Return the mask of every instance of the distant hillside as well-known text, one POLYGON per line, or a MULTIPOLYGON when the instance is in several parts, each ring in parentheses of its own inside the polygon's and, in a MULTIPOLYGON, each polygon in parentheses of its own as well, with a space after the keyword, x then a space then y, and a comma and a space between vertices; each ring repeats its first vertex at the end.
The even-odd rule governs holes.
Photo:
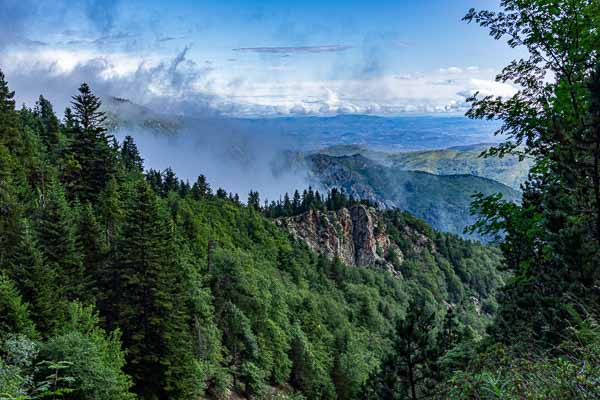
POLYGON ((462 148, 452 148, 444 150, 421 151, 417 152, 399 153, 392 155, 390 159, 393 167, 399 169, 421 171, 442 175, 467 174, 492 179, 518 190, 527 177, 531 164, 528 160, 520 162, 516 156, 507 156, 503 158, 494 157, 484 158, 480 157, 481 152, 488 148, 487 144, 482 146, 469 146, 462 148))
POLYGON ((520 161, 514 156, 507 156, 503 158, 494 157, 484 158, 480 157, 481 153, 493 145, 488 143, 473 145, 457 146, 446 149, 405 152, 388 152, 378 151, 362 145, 341 145, 328 147, 317 151, 319 153, 338 157, 358 154, 387 166, 402 170, 427 172, 438 175, 472 175, 492 179, 519 191, 521 183, 525 181, 531 165, 529 160, 520 161))
POLYGON ((180 130, 182 123, 177 117, 160 114, 149 108, 134 103, 126 99, 114 97, 103 98, 103 111, 106 112, 107 120, 107 127, 112 130, 122 128, 141 128, 148 131, 159 134, 166 134, 170 135, 175 134, 180 130))
POLYGON ((340 187, 354 196, 370 200, 386 208, 397 208, 408 211, 429 223, 436 229, 462 235, 465 227, 473 223, 476 218, 469 213, 473 194, 480 192, 485 194, 502 193, 505 199, 518 202, 519 193, 510 187, 489 179, 468 175, 436 175, 424 172, 403 170, 397 167, 387 167, 361 155, 336 157, 320 154, 315 154, 308 157, 313 177, 326 187, 340 187))

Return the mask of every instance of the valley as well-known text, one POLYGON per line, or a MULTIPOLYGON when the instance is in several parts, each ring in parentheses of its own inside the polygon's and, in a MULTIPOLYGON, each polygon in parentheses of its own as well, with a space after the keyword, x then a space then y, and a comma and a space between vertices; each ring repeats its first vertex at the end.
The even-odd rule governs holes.
POLYGON ((371 201, 383 209, 398 209, 408 211, 430 223, 435 229, 479 240, 488 239, 475 234, 464 234, 465 228, 477 221, 477 216, 471 214, 470 205, 474 194, 480 192, 486 195, 501 193, 506 200, 518 202, 520 185, 526 179, 531 163, 511 155, 504 158, 479 156, 494 143, 465 145, 436 150, 435 145, 447 145, 478 140, 498 140, 493 135, 493 124, 474 124, 461 117, 409 117, 387 118, 361 116, 276 118, 264 119, 222 119, 217 116, 198 118, 179 117, 164 115, 122 99, 110 99, 106 106, 113 130, 118 137, 121 131, 135 132, 136 140, 149 156, 146 161, 149 166, 161 168, 166 157, 177 166, 182 163, 186 164, 183 170, 203 170, 216 177, 215 186, 225 186, 237 192, 256 190, 268 201, 277 200, 284 191, 311 186, 325 191, 336 187, 355 197, 371 201), (227 164, 228 174, 223 175, 223 168, 213 173, 207 163, 227 164), (361 140, 361 132, 369 132, 369 145, 345 144, 361 140), (237 185, 251 170, 253 186, 237 185), (278 137, 276 146, 269 141, 278 137), (212 132, 220 128, 219 136, 212 132), (400 151, 391 149, 414 149, 400 151), (178 154, 172 159, 169 154, 178 154))

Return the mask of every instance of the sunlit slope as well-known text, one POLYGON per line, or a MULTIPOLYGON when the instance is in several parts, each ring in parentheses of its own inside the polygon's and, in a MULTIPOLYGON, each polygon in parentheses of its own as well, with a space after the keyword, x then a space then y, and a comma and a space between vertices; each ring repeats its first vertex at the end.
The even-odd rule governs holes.
POLYGON ((492 179, 519 191, 521 183, 525 181, 531 165, 529 160, 520 161, 517 156, 495 157, 481 157, 481 153, 493 145, 485 143, 475 145, 451 147, 447 149, 404 152, 389 152, 377 151, 362 145, 345 145, 333 146, 320 150, 319 153, 334 156, 349 156, 358 154, 382 164, 400 170, 429 172, 438 175, 472 175, 492 179))
POLYGON ((480 192, 485 194, 502 193, 504 198, 518 202, 519 192, 494 180, 468 175, 438 175, 416 171, 406 171, 396 167, 387 167, 361 155, 334 157, 321 154, 316 154, 309 157, 312 173, 325 187, 339 187, 357 197, 369 199, 387 208, 398 208, 408 211, 431 224, 436 229, 463 235, 464 228, 474 222, 476 218, 469 213, 473 194, 480 192))

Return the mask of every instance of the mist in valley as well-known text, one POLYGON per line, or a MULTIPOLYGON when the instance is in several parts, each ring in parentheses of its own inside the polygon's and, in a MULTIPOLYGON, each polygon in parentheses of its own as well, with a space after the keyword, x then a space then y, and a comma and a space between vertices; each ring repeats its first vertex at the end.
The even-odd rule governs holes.
POLYGON ((167 133, 160 132, 140 126, 118 127, 112 132, 120 143, 126 135, 132 136, 144 158, 144 167, 163 171, 168 168, 172 168, 181 180, 193 183, 200 174, 205 175, 214 191, 220 187, 231 193, 238 193, 243 202, 250 190, 259 191, 262 200, 279 200, 285 192, 292 192, 296 189, 301 190, 309 185, 309 174, 303 163, 292 163, 290 150, 298 147, 294 140, 278 132, 265 130, 255 131, 243 126, 235 119, 214 116, 179 119, 176 131, 167 133))

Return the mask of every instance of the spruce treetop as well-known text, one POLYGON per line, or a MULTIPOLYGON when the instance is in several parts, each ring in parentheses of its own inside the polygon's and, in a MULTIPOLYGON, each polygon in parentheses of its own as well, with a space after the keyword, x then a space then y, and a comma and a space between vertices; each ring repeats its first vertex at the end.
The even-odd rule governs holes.
POLYGON ((75 119, 81 126, 85 130, 92 129, 103 130, 102 125, 106 119, 105 113, 100 110, 102 103, 99 97, 93 94, 89 86, 84 82, 79 89, 79 94, 72 97, 72 103, 75 119))

